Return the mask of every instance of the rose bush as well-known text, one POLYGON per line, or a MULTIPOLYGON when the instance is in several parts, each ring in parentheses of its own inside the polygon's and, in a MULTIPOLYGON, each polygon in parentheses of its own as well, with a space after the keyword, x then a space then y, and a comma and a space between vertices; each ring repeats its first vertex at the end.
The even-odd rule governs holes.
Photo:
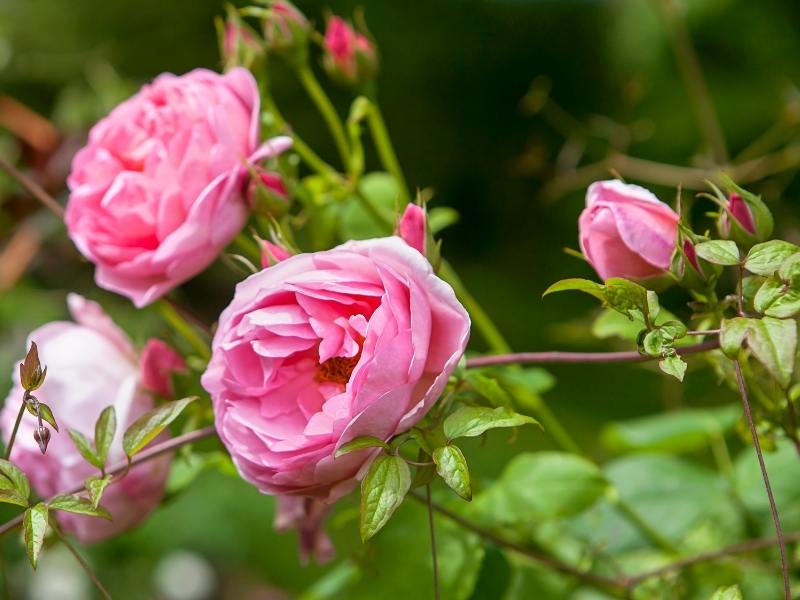
POLYGON ((669 267, 677 240, 679 216, 651 192, 637 185, 626 184, 620 180, 598 181, 589 186, 586 196, 586 207, 579 217, 579 241, 584 255, 603 280, 613 277, 648 278, 663 274, 669 267))
POLYGON ((416 424, 435 402, 465 349, 469 334, 469 318, 449 286, 433 274, 431 266, 420 254, 398 238, 349 242, 331 250, 294 256, 249 277, 237 286, 233 300, 221 315, 213 343, 213 357, 201 381, 212 397, 217 430, 243 477, 264 493, 300 495, 333 501, 351 490, 374 452, 366 449, 334 459, 336 448, 358 436, 369 435, 386 440, 416 424))
POLYGON ((256 83, 250 72, 237 67, 223 76, 201 68, 182 76, 164 74, 119 106, 90 130, 88 145, 76 154, 68 181, 70 196, 66 211, 68 233, 82 254, 96 265, 96 284, 129 297, 137 307, 145 306, 204 269, 237 234, 246 221, 248 210, 241 193, 247 174, 247 163, 279 153, 290 145, 288 138, 278 138, 259 149, 259 97, 256 83))
MULTIPOLYGON (((154 406, 152 395, 144 388, 144 382, 163 391, 169 389, 169 371, 183 368, 183 360, 161 342, 155 344, 140 358, 125 333, 117 327, 96 303, 73 294, 68 299, 70 311, 76 322, 56 321, 32 331, 29 338, 37 343, 42 362, 48 365, 47 377, 42 387, 35 392, 37 398, 53 408, 59 423, 59 431, 53 431, 46 454, 42 453, 33 435, 37 421, 31 417, 22 419, 10 459, 26 473, 38 495, 47 498, 70 489, 98 471, 84 460, 70 438, 67 430, 75 429, 93 440, 93 426, 102 410, 110 405, 114 406, 120 427, 125 427, 154 406)), ((112 521, 64 512, 57 514, 60 524, 83 542, 96 542, 113 536, 141 522, 161 501, 170 464, 169 454, 131 469, 125 478, 107 487, 101 504, 112 514, 112 521)), ((10 438, 23 393, 16 368, 13 385, 0 414, 0 422, 5 442, 10 438)), ((121 435, 117 435, 107 457, 111 464, 124 460, 121 435)))

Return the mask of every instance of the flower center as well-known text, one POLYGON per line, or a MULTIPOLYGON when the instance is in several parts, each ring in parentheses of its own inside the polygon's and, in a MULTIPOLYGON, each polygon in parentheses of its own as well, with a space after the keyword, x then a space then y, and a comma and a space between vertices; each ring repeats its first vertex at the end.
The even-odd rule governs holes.
POLYGON ((352 373, 360 358, 361 351, 353 357, 333 357, 319 364, 317 369, 316 380, 319 382, 331 382, 346 385, 349 381, 352 373))

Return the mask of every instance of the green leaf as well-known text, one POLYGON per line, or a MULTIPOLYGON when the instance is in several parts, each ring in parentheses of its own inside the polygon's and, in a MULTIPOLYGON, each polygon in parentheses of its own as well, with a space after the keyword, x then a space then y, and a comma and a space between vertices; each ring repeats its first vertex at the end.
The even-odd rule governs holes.
POLYGON ((741 259, 738 247, 734 241, 728 240, 712 240, 697 244, 695 248, 697 255, 710 263, 727 266, 736 265, 740 263, 741 259))
POLYGON ((643 319, 659 312, 657 297, 654 293, 648 294, 648 290, 638 284, 623 278, 608 278, 605 283, 605 299, 608 306, 631 318, 639 316, 643 319))
POLYGON ((794 367, 795 356, 797 345, 797 325, 794 320, 765 317, 761 319, 750 319, 748 325, 747 341, 749 346, 757 358, 780 384, 784 388, 788 387, 794 367))
POLYGON ((96 509, 98 506, 106 487, 111 483, 112 477, 111 475, 106 475, 102 477, 90 476, 85 481, 85 486, 90 494, 92 507, 96 509))
POLYGON ((90 441, 80 432, 74 429, 69 429, 68 433, 74 444, 83 458, 92 465, 99 469, 103 468, 104 464, 97 455, 90 441))
POLYGON ((383 441, 373 436, 359 436, 341 446, 336 450, 334 458, 338 458, 343 455, 347 454, 351 452, 368 448, 379 447, 383 448, 389 452, 390 447, 383 441))
POLYGON ((501 387, 497 380, 476 372, 468 372, 465 378, 478 394, 490 402, 493 406, 511 408, 512 404, 512 400, 508 393, 501 387))
POLYGON ((459 213, 454 209, 450 207, 436 207, 428 210, 428 227, 431 233, 435 235, 439 233, 446 228, 455 224, 459 221, 460 217, 459 213))
MULTIPOLYGON (((39 402, 39 411, 41 416, 43 420, 50 424, 57 432, 59 431, 57 423, 51 410, 49 406, 43 403, 39 402)), ((36 411, 31 403, 26 403, 26 409, 31 415, 36 416, 36 411)))
POLYGON ((62 495, 54 498, 48 503, 50 510, 54 509, 76 514, 99 517, 109 520, 111 520, 111 515, 106 509, 101 506, 95 506, 91 500, 75 495, 62 495))
POLYGON ((743 600, 743 596, 740 588, 737 584, 729 587, 722 587, 717 589, 710 598, 709 600, 743 600))
POLYGON ((450 440, 461 437, 477 437, 489 429, 521 426, 525 424, 539 424, 536 420, 529 416, 516 413, 509 409, 502 407, 493 409, 485 407, 474 407, 469 406, 460 408, 446 418, 443 426, 445 435, 450 440))
POLYGON ((766 280, 759 289, 754 298, 753 302, 755 310, 768 316, 779 318, 787 318, 793 316, 800 311, 800 290, 796 290, 788 287, 784 281, 778 277, 773 277, 766 280))
POLYGON ((0 489, 0 503, 12 504, 26 508, 29 506, 28 498, 22 496, 17 490, 11 489, 0 489))
POLYGON ((41 502, 26 510, 23 517, 23 526, 25 549, 32 566, 35 570, 38 562, 38 558, 42 548, 46 531, 48 526, 48 506, 41 502))
POLYGON ((465 500, 470 501, 472 498, 472 494, 469 471, 466 461, 460 449, 455 445, 448 445, 435 449, 432 456, 435 463, 437 472, 449 487, 465 500))
POLYGON ((605 448, 614 452, 693 452, 708 447, 714 439, 719 439, 732 430, 738 421, 741 411, 739 404, 717 408, 697 409, 688 408, 626 421, 610 423, 603 428, 600 438, 605 448))
POLYGON ((721 321, 720 344, 722 350, 725 355, 731 358, 737 357, 743 346, 747 333, 749 319, 741 317, 737 317, 732 319, 725 319, 721 321))
POLYGON ((686 362, 682 360, 682 358, 676 354, 663 358, 658 364, 661 371, 676 378, 681 382, 683 381, 687 366, 686 362))
POLYGON ((116 431, 117 423, 115 410, 114 406, 108 406, 102 411, 97 420, 95 426, 95 439, 94 439, 97 456, 100 463, 104 465, 116 431))
POLYGON ((779 240, 773 240, 754 245, 750 250, 747 255, 745 263, 745 268, 756 275, 769 276, 776 272, 783 262, 793 254, 800 252, 800 247, 785 241, 779 240))
POLYGON ((360 534, 362 541, 366 542, 376 534, 388 521, 394 512, 401 504, 410 487, 411 481, 410 470, 404 459, 398 456, 382 454, 374 460, 361 484, 360 534))
POLYGON ((30 485, 27 477, 24 472, 8 460, 0 459, 0 490, 14 491, 20 497, 24 499, 23 507, 28 505, 27 501, 30 495, 30 485))
POLYGON ((604 475, 596 465, 586 459, 572 454, 556 452, 519 453, 505 468, 497 485, 501 494, 505 496, 505 508, 512 520, 532 521, 570 516, 580 513, 595 503, 605 493, 608 484, 604 475))
POLYGON ((603 285, 590 280, 578 278, 567 278, 554 283, 545 290, 543 296, 562 291, 581 291, 589 294, 601 300, 605 300, 605 289, 603 285))
POLYGON ((171 423, 178 417, 188 404, 194 401, 197 397, 189 397, 183 399, 166 403, 146 413, 136 420, 125 432, 123 438, 123 449, 129 458, 137 453, 155 438, 171 423))

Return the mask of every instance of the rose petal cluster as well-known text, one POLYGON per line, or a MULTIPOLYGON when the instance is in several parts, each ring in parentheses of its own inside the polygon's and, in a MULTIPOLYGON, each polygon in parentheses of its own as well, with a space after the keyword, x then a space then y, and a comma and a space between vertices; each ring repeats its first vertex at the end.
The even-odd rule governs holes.
POLYGON ((280 137, 264 149, 258 149, 259 123, 259 93, 253 76, 246 69, 236 68, 222 75, 201 68, 181 76, 163 74, 115 109, 91 129, 87 145, 75 155, 68 181, 70 192, 65 218, 69 235, 81 253, 96 265, 96 284, 130 298, 138 308, 149 304, 207 267, 242 228, 249 212, 241 193, 247 174, 247 163, 284 150, 289 141, 280 137))
POLYGON ((242 476, 264 493, 312 497, 332 502, 351 490, 376 452, 363 449, 334 459, 335 449, 358 436, 369 435, 386 440, 418 423, 439 396, 465 349, 469 334, 470 319, 449 286, 435 275, 428 260, 398 237, 349 242, 328 251, 291 256, 239 283, 229 306, 222 313, 212 346, 213 355, 201 382, 213 399, 217 430, 242 476))
MULTIPOLYGON (((165 368, 154 369, 144 378, 136 351, 125 333, 118 328, 96 303, 73 294, 67 298, 74 322, 60 321, 48 323, 32 332, 28 339, 37 343, 41 363, 49 368, 44 383, 35 393, 36 398, 50 407, 59 426, 59 431, 52 431, 47 451, 43 456, 34 435, 38 422, 33 415, 24 413, 10 458, 27 474, 36 495, 46 498, 62 493, 83 483, 87 477, 98 474, 98 470, 84 460, 70 438, 67 430, 74 429, 82 433, 91 441, 94 437, 94 425, 102 410, 111 404, 115 408, 118 427, 108 458, 108 465, 123 462, 122 433, 135 419, 154 407, 153 397, 143 388, 143 380, 160 389, 169 389, 169 374, 165 368)), ((96 542, 113 536, 141 522, 158 504, 162 497, 171 459, 165 455, 136 466, 122 479, 106 488, 101 503, 111 513, 113 520, 61 512, 56 515, 61 526, 85 543, 96 542)), ((15 368, 13 385, 0 414, 0 425, 5 440, 9 440, 24 393, 15 368)), ((171 368, 184 368, 181 359, 165 345, 149 352, 171 368)))
POLYGON ((323 66, 332 78, 347 85, 354 85, 363 83, 375 76, 378 68, 378 56, 374 45, 366 36, 356 30, 344 20, 337 16, 332 16, 328 21, 323 44, 324 55, 323 60, 323 66))
POLYGON ((677 242, 679 215, 647 189, 617 180, 595 182, 590 185, 586 195, 586 206, 579 218, 579 236, 582 252, 601 278, 620 277, 643 279, 662 275, 670 266, 677 242))

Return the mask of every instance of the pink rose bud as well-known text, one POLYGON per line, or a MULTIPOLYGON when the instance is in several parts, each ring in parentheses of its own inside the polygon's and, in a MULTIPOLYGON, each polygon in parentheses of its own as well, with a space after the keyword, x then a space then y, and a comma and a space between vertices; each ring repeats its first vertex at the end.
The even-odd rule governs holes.
POLYGON ((173 395, 173 388, 171 378, 174 373, 187 373, 187 368, 183 358, 165 343, 157 339, 150 339, 143 348, 140 359, 142 386, 147 390, 165 398, 171 399, 173 395))
POLYGON ((726 211, 722 211, 720 218, 721 224, 722 235, 727 238, 730 234, 731 226, 730 220, 731 216, 743 230, 749 234, 756 235, 756 228, 751 210, 740 195, 736 193, 732 193, 729 195, 727 207, 730 214, 726 211))
POLYGON ((262 267, 265 268, 271 267, 293 255, 293 253, 279 245, 266 240, 260 240, 261 250, 262 267))
POLYGON ((331 78, 345 85, 360 85, 371 79, 376 75, 378 68, 378 57, 374 44, 364 35, 356 31, 345 21, 339 17, 333 15, 328 22, 324 38, 323 50, 324 52, 323 65, 331 78))
POLYGON ((328 562, 334 557, 335 551, 331 541, 323 527, 325 519, 330 509, 329 505, 319 499, 290 496, 278 496, 277 501, 274 529, 281 532, 297 529, 299 534, 299 550, 301 562, 306 565, 312 557, 319 564, 324 564, 328 562))
POLYGON ((220 27, 219 34, 221 38, 221 52, 226 70, 238 66, 251 67, 256 60, 265 54, 265 49, 263 43, 258 36, 240 17, 237 10, 233 6, 228 6, 227 17, 220 27))
MULTIPOLYGON (((50 406, 59 425, 59 431, 39 432, 37 418, 27 413, 23 417, 10 459, 25 472, 38 496, 46 498, 68 491, 99 471, 83 459, 67 433, 69 429, 76 429, 92 441, 96 421, 102 410, 112 404, 116 410, 118 429, 108 456, 108 465, 125 460, 121 433, 137 418, 155 406, 152 397, 143 390, 139 361, 130 340, 95 303, 73 294, 68 299, 74 322, 61 321, 48 323, 32 332, 29 339, 36 339, 42 361, 49 366, 46 380, 36 394, 40 401, 50 406), (43 455, 41 446, 48 442, 47 453, 43 455)), ((165 455, 132 468, 125 478, 108 486, 100 503, 112 514, 113 521, 58 511, 56 517, 64 529, 72 533, 83 543, 96 542, 113 536, 141 522, 160 503, 171 459, 165 455)), ((0 415, 0 424, 5 441, 10 438, 23 392, 20 380, 16 377, 0 415)))
POLYGON ((683 243, 683 251, 688 263, 699 275, 704 276, 704 273, 697 256, 694 244, 689 239, 685 239, 683 243))
POLYGON ((417 250, 424 256, 426 255, 426 241, 427 235, 426 216, 425 209, 418 205, 414 204, 408 204, 398 223, 397 233, 408 245, 417 250))
POLYGON ((266 171, 260 168, 256 168, 256 173, 249 181, 246 196, 252 210, 260 214, 277 218, 286 213, 290 206, 287 188, 281 176, 276 173, 266 171))
POLYGON ((774 225, 774 219, 769 209, 760 197, 740 187, 727 176, 721 175, 722 183, 726 190, 727 196, 718 188, 711 184, 714 194, 712 198, 720 207, 719 216, 717 220, 717 228, 721 237, 733 240, 745 250, 749 249, 754 244, 769 239, 772 233, 774 225))
POLYGON ((338 447, 358 436, 369 435, 385 440, 416 425, 438 399, 467 345, 470 319, 448 284, 436 277, 429 262, 398 237, 348 242, 331 250, 294 256, 251 276, 237 286, 232 303, 222 312, 212 346, 212 357, 201 382, 212 398, 217 431, 243 478, 267 494, 314 497, 330 503, 352 490, 377 452, 371 448, 333 458, 338 447))
POLYGON ((291 2, 284 0, 277 0, 270 4, 269 16, 265 17, 263 26, 265 42, 271 51, 284 54, 296 52, 304 56, 306 52, 308 35, 311 28, 307 19, 291 2))
POLYGON ((96 265, 95 279, 99 286, 129 297, 137 307, 146 306, 206 268, 243 227, 249 212, 241 193, 248 172, 247 159, 260 160, 286 149, 291 141, 280 137, 259 148, 259 94, 253 75, 238 67, 223 75, 199 68, 183 76, 164 74, 114 110, 91 129, 87 145, 74 158, 68 184, 71 191, 65 218, 70 237, 84 256, 96 265))
POLYGON ((580 245, 584 255, 603 280, 613 277, 624 277, 641 279, 660 275, 669 269, 677 241, 679 215, 649 191, 639 186, 626 184, 618 180, 594 182, 587 190, 586 206, 579 218, 580 245))

